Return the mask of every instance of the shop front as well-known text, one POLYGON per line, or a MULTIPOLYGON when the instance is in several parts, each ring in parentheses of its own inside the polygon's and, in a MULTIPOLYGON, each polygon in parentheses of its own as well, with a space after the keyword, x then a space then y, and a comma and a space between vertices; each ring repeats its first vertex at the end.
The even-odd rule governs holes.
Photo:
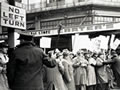
MULTIPOLYGON (((63 28, 60 30, 60 33, 58 33, 58 29, 52 30, 36 30, 28 31, 24 31, 24 33, 27 33, 31 35, 34 35, 35 39, 35 42, 38 43, 36 44, 40 46, 40 38, 43 37, 47 37, 51 38, 51 46, 52 47, 48 48, 49 51, 49 49, 53 49, 57 48, 61 50, 66 48, 70 50, 71 52, 73 49, 74 42, 75 36, 76 34, 83 35, 88 35, 90 39, 91 38, 94 38, 100 35, 109 36, 107 35, 111 36, 113 34, 118 38, 119 38, 120 32, 120 23, 106 23, 104 24, 99 24, 84 26, 69 27, 63 28)), ((81 41, 79 44, 80 46, 81 41)), ((85 40, 84 42, 86 42, 85 40)))

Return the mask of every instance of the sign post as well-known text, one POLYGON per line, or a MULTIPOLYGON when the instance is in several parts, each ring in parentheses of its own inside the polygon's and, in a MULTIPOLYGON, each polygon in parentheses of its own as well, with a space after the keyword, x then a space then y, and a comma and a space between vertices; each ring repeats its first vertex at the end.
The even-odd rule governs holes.
POLYGON ((15 0, 9 0, 9 4, 5 3, 0 3, 0 23, 1 27, 7 27, 8 33, 8 42, 9 48, 14 48, 15 46, 15 39, 14 41, 15 35, 15 29, 24 29, 22 30, 26 29, 26 11, 24 9, 17 7, 15 7, 15 0))
POLYGON ((14 28, 22 29, 26 29, 26 11, 23 9, 10 5, 5 3, 1 3, 1 21, 0 19, 1 23, 1 26, 9 27, 14 28))

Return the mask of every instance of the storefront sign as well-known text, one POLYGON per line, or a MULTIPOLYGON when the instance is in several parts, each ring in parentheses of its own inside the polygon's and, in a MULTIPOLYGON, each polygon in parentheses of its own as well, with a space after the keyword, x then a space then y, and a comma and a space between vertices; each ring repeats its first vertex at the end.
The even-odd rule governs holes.
MULTIPOLYGON (((110 23, 106 24, 102 24, 94 25, 84 26, 80 26, 69 28, 65 28, 61 30, 60 34, 68 34, 81 33, 92 32, 103 31, 118 30, 120 29, 120 23, 110 23)), ((43 30, 35 31, 36 30, 27 32, 25 32, 35 36, 42 36, 57 35, 58 33, 58 31, 56 30, 43 30)))
POLYGON ((0 10, 1 8, 1 17, 0 15, 1 20, 0 25, 3 26, 15 28, 22 29, 26 29, 26 11, 24 9, 9 5, 5 3, 1 3, 0 10))

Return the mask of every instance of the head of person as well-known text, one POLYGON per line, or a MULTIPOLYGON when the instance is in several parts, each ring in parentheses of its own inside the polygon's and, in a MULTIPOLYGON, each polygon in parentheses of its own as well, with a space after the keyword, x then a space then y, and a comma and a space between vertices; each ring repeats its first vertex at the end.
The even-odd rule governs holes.
POLYGON ((68 55, 69 57, 69 52, 63 51, 63 58, 66 59, 67 59, 68 55))
POLYGON ((98 52, 98 57, 102 59, 106 58, 105 57, 104 53, 100 52, 99 54, 98 52))
POLYGON ((29 42, 33 41, 33 35, 31 35, 24 33, 20 33, 20 35, 18 39, 19 41, 20 39, 20 43, 29 42))
POLYGON ((76 56, 83 56, 84 52, 83 50, 78 50, 76 54, 76 56))
POLYGON ((70 52, 69 55, 72 60, 75 56, 73 52, 70 52))
POLYGON ((85 59, 89 59, 90 57, 90 53, 87 51, 84 52, 85 59))
POLYGON ((62 56, 62 54, 63 53, 60 52, 56 53, 56 58, 60 58, 61 60, 62 56))
POLYGON ((117 56, 117 53, 114 49, 113 51, 112 49, 111 54, 112 57, 117 56))
POLYGON ((92 56, 95 60, 98 56, 98 55, 95 51, 92 55, 92 56))
POLYGON ((4 41, 2 42, 0 42, 0 51, 2 51, 2 52, 7 54, 8 50, 8 44, 4 41))

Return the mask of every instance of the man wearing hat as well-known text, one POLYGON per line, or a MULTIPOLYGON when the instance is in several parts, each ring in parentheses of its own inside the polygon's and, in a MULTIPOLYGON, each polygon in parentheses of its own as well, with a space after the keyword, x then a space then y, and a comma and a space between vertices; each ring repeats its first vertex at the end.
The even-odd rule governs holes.
POLYGON ((1 39, 0 44, 0 90, 9 90, 8 83, 6 76, 6 64, 8 63, 9 59, 7 55, 8 46, 3 39, 2 41, 1 39))
POLYGON ((8 81, 9 85, 12 90, 44 90, 43 79, 42 72, 43 64, 44 64, 49 67, 54 67, 56 64, 55 60, 51 60, 46 54, 44 54, 43 50, 42 50, 36 46, 33 42, 33 36, 24 34, 20 34, 19 41, 20 39, 20 46, 19 44, 13 52, 10 58, 10 60, 8 64, 7 74, 8 78, 8 81))
POLYGON ((120 87, 120 59, 117 53, 115 53, 117 52, 113 50, 112 52, 111 50, 111 59, 107 61, 104 61, 103 64, 111 64, 111 67, 113 71, 115 77, 115 81, 116 81, 118 87, 120 87))

